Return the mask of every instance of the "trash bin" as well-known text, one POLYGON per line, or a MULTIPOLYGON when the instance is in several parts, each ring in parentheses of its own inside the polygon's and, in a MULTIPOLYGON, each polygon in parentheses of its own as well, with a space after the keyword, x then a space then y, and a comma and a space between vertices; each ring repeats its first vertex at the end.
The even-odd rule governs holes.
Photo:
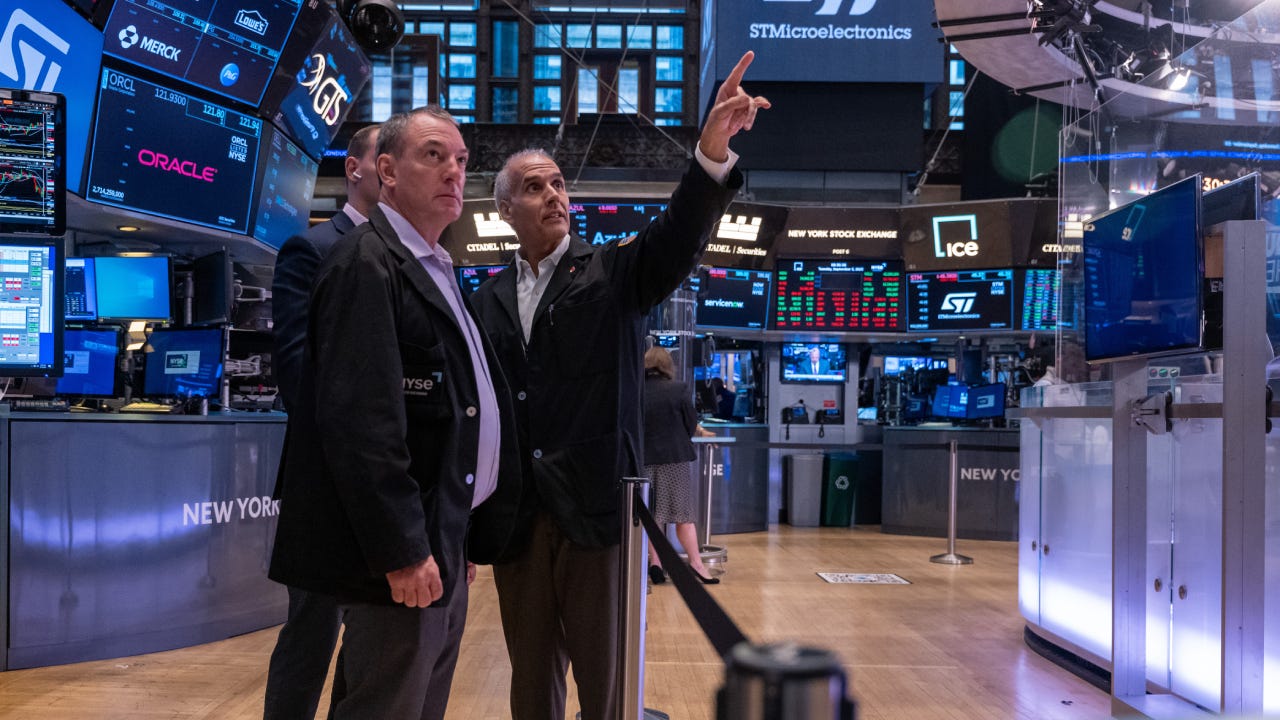
POLYGON ((791 526, 816 527, 820 523, 824 456, 820 454, 797 454, 784 456, 784 483, 787 487, 786 498, 787 521, 791 526))
POLYGON ((829 453, 824 456, 824 478, 821 495, 821 526, 848 527, 852 525, 858 487, 856 481, 859 476, 859 457, 853 453, 829 453))
POLYGON ((879 451, 861 451, 857 453, 859 459, 856 478, 854 482, 855 492, 855 499, 853 511, 853 525, 880 525, 882 521, 882 500, 883 480, 882 475, 883 453, 879 451))

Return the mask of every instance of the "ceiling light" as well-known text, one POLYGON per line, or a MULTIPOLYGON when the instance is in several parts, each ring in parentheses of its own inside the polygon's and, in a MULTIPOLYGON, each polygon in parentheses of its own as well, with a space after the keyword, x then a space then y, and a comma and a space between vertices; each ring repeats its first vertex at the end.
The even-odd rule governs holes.
POLYGON ((137 226, 131 225, 121 225, 117 226, 117 230, 123 232, 135 232, 141 229, 137 226))

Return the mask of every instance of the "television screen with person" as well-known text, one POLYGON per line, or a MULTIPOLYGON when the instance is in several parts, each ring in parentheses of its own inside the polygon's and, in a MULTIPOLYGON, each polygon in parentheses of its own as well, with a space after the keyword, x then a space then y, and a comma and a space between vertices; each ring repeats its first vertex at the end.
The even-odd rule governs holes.
POLYGON ((65 260, 58 245, 60 240, 37 240, 28 242, 11 238, 0 240, 0 280, 5 290, 4 306, 0 316, 0 335, 4 336, 0 350, 0 377, 55 377, 61 374, 64 360, 62 352, 65 309, 63 291, 65 260))
POLYGON ((120 333, 114 329, 67 329, 64 334, 64 373, 55 386, 57 395, 62 397, 113 398, 121 395, 121 377, 117 370, 120 347, 119 343, 120 333))
POLYGON ((167 399, 185 399, 193 397, 218 397, 223 370, 223 330, 219 328, 196 329, 158 329, 151 332, 144 350, 146 354, 143 395, 148 398, 167 399))
POLYGON ((127 321, 138 320, 166 322, 172 318, 171 299, 171 259, 167 256, 99 256, 94 259, 94 267, 99 319, 103 321, 127 321))
POLYGON ((1201 176, 1197 174, 1086 221, 1083 241, 1085 286, 1085 359, 1094 362, 1159 355, 1197 350, 1201 347, 1203 257, 1200 215, 1201 176))
POLYGON ((98 319, 95 270, 93 258, 67 258, 65 262, 65 320, 75 322, 92 322, 98 319))
POLYGON ((781 347, 781 381, 789 383, 843 383, 847 381, 846 350, 844 345, 837 343, 783 343, 781 347))

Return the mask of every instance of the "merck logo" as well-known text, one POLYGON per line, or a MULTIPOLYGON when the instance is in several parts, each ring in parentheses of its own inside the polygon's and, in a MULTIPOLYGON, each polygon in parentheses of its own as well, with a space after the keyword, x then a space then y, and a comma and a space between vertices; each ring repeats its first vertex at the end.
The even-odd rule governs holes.
POLYGON ((978 237, 976 215, 970 215, 940 216, 932 218, 932 227, 936 258, 974 257, 978 256, 978 247, 976 241, 978 237), (952 230, 957 225, 968 225, 967 238, 963 236, 959 239, 943 239, 944 229, 952 230))
POLYGON ((168 60, 176 62, 179 57, 181 49, 152 38, 140 35, 134 25, 129 25, 121 30, 117 35, 122 49, 129 49, 136 45, 146 52, 162 57, 168 60))
POLYGON ((70 46, 69 42, 60 37, 25 11, 17 9, 11 15, 0 38, 0 74, 16 82, 18 86, 28 90, 53 91, 63 66, 50 58, 48 54, 26 40, 37 40, 64 57, 68 56, 70 46), (26 38, 19 36, 20 31, 26 38))
POLYGON ((265 17, 255 10, 245 10, 241 9, 236 14, 234 20, 234 24, 242 28, 246 29, 259 35, 265 35, 269 24, 265 17))
POLYGON ((211 166, 201 167, 194 161, 187 161, 148 149, 144 148, 138 151, 137 158, 142 165, 180 174, 195 179, 210 183, 214 182, 218 169, 211 166))
POLYGON ((316 66, 311 78, 300 84, 308 90, 308 95, 313 96, 313 109, 325 124, 331 126, 336 125, 342 114, 342 103, 348 99, 349 95, 336 80, 330 77, 324 77, 326 66, 325 56, 321 53, 316 53, 311 57, 316 66))
MULTIPOLYGON (((863 15, 869 13, 876 4, 877 0, 851 0, 848 15, 863 15)), ((823 0, 822 4, 814 15, 834 15, 839 14, 845 0, 823 0)), ((811 0, 763 0, 767 2, 811 2, 811 0)))
POLYGON ((950 293, 945 296, 941 306, 941 312, 950 312, 961 314, 969 313, 972 309, 975 303, 977 295, 976 292, 960 292, 956 293, 950 293))
POLYGON ((758 238, 763 218, 755 217, 737 216, 736 221, 729 214, 725 214, 720 221, 717 235, 718 239, 737 240, 751 242, 755 242, 758 238))

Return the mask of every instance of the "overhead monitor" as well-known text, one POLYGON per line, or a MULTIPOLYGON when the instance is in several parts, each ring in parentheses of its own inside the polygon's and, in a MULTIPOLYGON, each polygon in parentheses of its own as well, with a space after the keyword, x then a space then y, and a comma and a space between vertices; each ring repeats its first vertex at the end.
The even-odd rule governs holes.
POLYGON ((194 289, 191 319, 192 323, 200 325, 229 323, 231 319, 234 281, 232 262, 227 250, 220 250, 196 259, 192 266, 192 282, 194 289))
POLYGON ((346 25, 329 2, 306 2, 298 18, 295 30, 264 97, 261 111, 278 127, 285 131, 312 158, 319 160, 333 141, 357 98, 371 76, 371 63, 354 39, 346 25))
POLYGON ((571 202, 569 207, 570 217, 570 231, 590 245, 603 245, 635 235, 644 228, 666 208, 666 203, 644 202, 622 200, 597 202, 571 202))
POLYGON ((908 369, 916 370, 937 369, 946 369, 948 365, 946 359, 933 358, 916 356, 884 356, 883 361, 883 374, 887 376, 896 376, 908 369))
POLYGON ((120 332, 115 329, 67 329, 64 334, 64 371, 56 386, 56 395, 64 397, 113 398, 122 395, 121 374, 117 370, 120 348, 120 332))
POLYGON ((259 192, 254 211, 252 233, 255 238, 278 249, 291 237, 308 229, 312 199, 317 177, 318 163, 296 146, 282 132, 268 127, 267 137, 263 141, 258 182, 259 192))
POLYGON ((490 278, 494 277, 506 269, 509 265, 489 265, 487 266, 463 266, 456 268, 460 288, 464 296, 468 296, 473 293, 490 278))
POLYGON ((1054 331, 1059 327, 1060 317, 1058 310, 1060 306, 1060 296, 1062 289, 1061 272, 1056 269, 1033 269, 1020 270, 1023 275, 1021 312, 1019 327, 1027 331, 1054 331))
POLYGON ((172 318, 171 299, 171 259, 167 256, 101 256, 93 258, 99 319, 103 321, 142 321, 167 322, 172 318))
POLYGON ((65 320, 73 322, 92 322, 98 320, 96 281, 93 258, 69 258, 65 262, 65 320))
POLYGON ((902 264, 896 261, 878 261, 811 259, 778 259, 776 265, 776 288, 773 316, 773 329, 799 329, 897 332, 902 330, 902 312, 904 293, 902 264))
POLYGON ((279 59, 298 12, 301 0, 116 0, 105 28, 103 53, 254 107, 258 105, 279 59))
POLYGON ((782 343, 781 348, 781 381, 787 383, 844 383, 847 379, 847 358, 845 345, 837 343, 782 343))
POLYGON ((92 201, 238 233, 247 230, 263 121, 108 68, 103 73, 85 198, 92 201))
POLYGON ((959 332, 989 330, 1007 330, 1013 328, 1013 269, 911 273, 907 275, 908 292, 907 329, 912 332, 959 332))
POLYGON ((1198 349, 1201 345, 1203 258, 1200 215, 1201 176, 1194 175, 1084 222, 1085 359, 1093 362, 1160 355, 1198 349))
POLYGON ((193 397, 217 397, 220 392, 220 385, 223 372, 223 330, 219 328, 195 329, 157 329, 150 334, 147 343, 151 349, 146 351, 143 395, 148 398, 165 399, 185 399, 193 397))
POLYGON ((60 235, 65 231, 66 196, 66 98, 59 94, 0 89, 0 234, 23 233, 60 235))
POLYGON ((773 272, 767 271, 711 267, 705 269, 705 277, 700 277, 697 293, 696 322, 699 327, 716 328, 764 329, 766 325, 773 272))
POLYGON ((26 241, 10 238, 0 240, 0 277, 5 293, 0 302, 0 377, 31 376, 53 377, 61 374, 63 363, 62 347, 65 307, 63 293, 64 259, 55 241, 26 241))

